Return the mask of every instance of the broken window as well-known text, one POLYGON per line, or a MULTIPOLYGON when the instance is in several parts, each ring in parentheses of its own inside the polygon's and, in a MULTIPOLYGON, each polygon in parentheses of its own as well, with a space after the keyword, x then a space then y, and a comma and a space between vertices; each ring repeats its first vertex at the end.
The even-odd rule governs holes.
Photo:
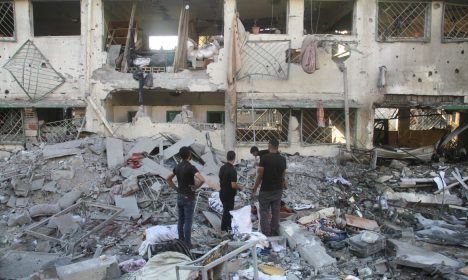
POLYGON ((12 1, 0 1, 0 41, 14 41, 16 36, 15 29, 15 21, 14 6, 14 2, 12 1))
MULTIPOLYGON (((116 1, 104 0, 104 15, 106 26, 105 31, 106 43, 105 47, 108 51, 108 62, 119 71, 125 71, 123 64, 126 45, 128 40, 127 52, 128 72, 142 71, 147 73, 172 72, 178 39, 179 18, 183 1, 160 0, 156 1, 148 0, 137 1, 133 21, 130 25, 130 19, 133 8, 132 1, 116 1)), ((223 1, 219 0, 208 1, 202 0, 191 0, 188 11, 189 17, 188 36, 187 53, 186 61, 189 68, 196 69, 205 69, 210 62, 216 61, 220 49, 223 45, 224 24, 223 15, 223 1)))
POLYGON ((329 0, 325 1, 305 0, 304 5, 304 28, 307 32, 307 34, 325 34, 348 35, 352 35, 355 0, 329 0))
POLYGON ((445 3, 444 6, 443 29, 443 42, 451 42, 468 41, 468 5, 457 4, 453 3, 445 3))
POLYGON ((270 139, 275 138, 281 143, 288 143, 289 121, 291 113, 289 109, 257 109, 253 110, 245 109, 238 109, 237 115, 236 141, 240 143, 252 143, 254 142, 267 143, 270 139))
POLYGON ((225 119, 225 115, 224 111, 209 111, 205 114, 207 114, 207 123, 213 123, 224 124, 225 119))
POLYGON ((34 0, 32 4, 33 6, 33 16, 34 36, 67 36, 80 35, 81 33, 80 12, 80 1, 38 1, 34 0))
POLYGON ((22 109, 16 109, 10 108, 6 109, 2 108, 0 111, 0 144, 19 144, 24 143, 25 139, 24 127, 23 122, 24 118, 22 109))
POLYGON ((403 147, 410 147, 412 148, 431 145, 435 143, 444 135, 449 131, 454 120, 453 116, 442 110, 434 109, 424 109, 403 107, 401 108, 376 108, 374 116, 374 145, 395 145, 403 147))
POLYGON ((409 1, 387 0, 378 0, 378 20, 377 41, 383 42, 398 41, 428 41, 430 36, 430 24, 431 2, 425 1, 409 1))
POLYGON ((237 10, 245 28, 253 34, 287 34, 287 8, 288 0, 257 0, 253 1, 249 0, 237 0, 237 10))
POLYGON ((166 111, 166 122, 172 122, 177 116, 178 115, 182 112, 180 111, 166 111))
MULTIPOLYGON (((319 109, 303 109, 301 115, 300 128, 302 143, 306 145, 316 144, 346 143, 345 133, 346 129, 345 120, 345 114, 344 109, 334 109, 324 108, 322 114, 319 109)), ((354 132, 355 114, 355 110, 350 110, 350 127, 351 137, 353 137, 354 132)))

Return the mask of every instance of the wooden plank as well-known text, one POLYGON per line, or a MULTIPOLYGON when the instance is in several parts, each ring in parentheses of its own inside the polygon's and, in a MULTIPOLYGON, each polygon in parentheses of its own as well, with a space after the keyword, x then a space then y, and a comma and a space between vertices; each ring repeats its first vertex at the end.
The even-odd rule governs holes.
POLYGON ((363 229, 374 231, 380 231, 379 225, 378 225, 376 221, 358 217, 356 216, 345 214, 345 217, 347 225, 363 229))
POLYGON ((128 69, 128 63, 129 47, 130 41, 132 36, 131 36, 133 28, 134 23, 134 19, 136 10, 137 2, 138 1, 134 0, 132 6, 131 14, 129 24, 124 52, 123 57, 121 68, 121 72, 126 73, 127 73, 128 69))

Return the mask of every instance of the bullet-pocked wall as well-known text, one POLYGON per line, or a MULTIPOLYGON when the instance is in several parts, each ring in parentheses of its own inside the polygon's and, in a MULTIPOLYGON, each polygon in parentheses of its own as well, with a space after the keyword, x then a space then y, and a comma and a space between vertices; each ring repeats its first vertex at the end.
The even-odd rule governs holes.
POLYGON ((84 78, 86 65, 83 63, 85 55, 84 43, 80 34, 84 27, 83 19, 86 11, 79 1, 63 2, 53 2, 18 0, 2 1, 3 5, 9 5, 8 9, 2 9, 3 16, 0 22, 1 30, 10 30, 12 34, 0 34, 0 86, 0 103, 16 102, 20 106, 26 103, 30 105, 38 100, 57 104, 84 105, 84 78), (54 9, 47 9, 48 17, 46 21, 42 16, 45 9, 44 5, 52 5, 54 9), (58 30, 57 26, 64 25, 68 26, 67 30, 58 30), (72 33, 67 32, 73 27, 72 33))

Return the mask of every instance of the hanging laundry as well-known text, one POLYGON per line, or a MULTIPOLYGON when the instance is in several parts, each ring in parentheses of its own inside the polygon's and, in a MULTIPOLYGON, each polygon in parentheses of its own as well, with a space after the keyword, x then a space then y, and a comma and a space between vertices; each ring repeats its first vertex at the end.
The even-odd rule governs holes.
POLYGON ((319 69, 318 63, 317 44, 316 39, 312 36, 307 35, 302 44, 301 51, 302 56, 301 57, 301 64, 302 68, 306 73, 311 74, 315 72, 315 71, 319 69))
POLYGON ((325 127, 324 112, 323 103, 321 100, 319 103, 319 106, 317 110, 317 121, 318 127, 325 127))

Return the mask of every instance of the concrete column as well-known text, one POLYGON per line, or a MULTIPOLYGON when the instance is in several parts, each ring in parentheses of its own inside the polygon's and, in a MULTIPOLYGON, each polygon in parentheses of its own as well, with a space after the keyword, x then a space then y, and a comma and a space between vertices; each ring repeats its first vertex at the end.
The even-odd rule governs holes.
POLYGON ((410 134, 410 108, 401 108, 399 109, 398 130, 398 142, 400 146, 408 146, 409 142, 410 134))
MULTIPOLYGON (((224 49, 225 57, 224 61, 226 62, 225 67, 227 74, 228 60, 228 54, 230 49, 232 21, 234 16, 236 12, 236 0, 225 0, 224 3, 224 43, 225 41, 224 49)), ((224 146, 226 150, 233 150, 236 144, 235 137, 236 123, 230 120, 230 116, 231 110, 230 110, 228 93, 226 90, 225 95, 225 117, 224 146)), ((227 82, 227 75, 226 80, 227 82)))
POLYGON ((287 28, 288 28, 287 32, 293 39, 300 38, 303 36, 303 32, 304 28, 303 24, 304 8, 304 1, 302 0, 291 0, 289 1, 288 10, 288 19, 287 28))

